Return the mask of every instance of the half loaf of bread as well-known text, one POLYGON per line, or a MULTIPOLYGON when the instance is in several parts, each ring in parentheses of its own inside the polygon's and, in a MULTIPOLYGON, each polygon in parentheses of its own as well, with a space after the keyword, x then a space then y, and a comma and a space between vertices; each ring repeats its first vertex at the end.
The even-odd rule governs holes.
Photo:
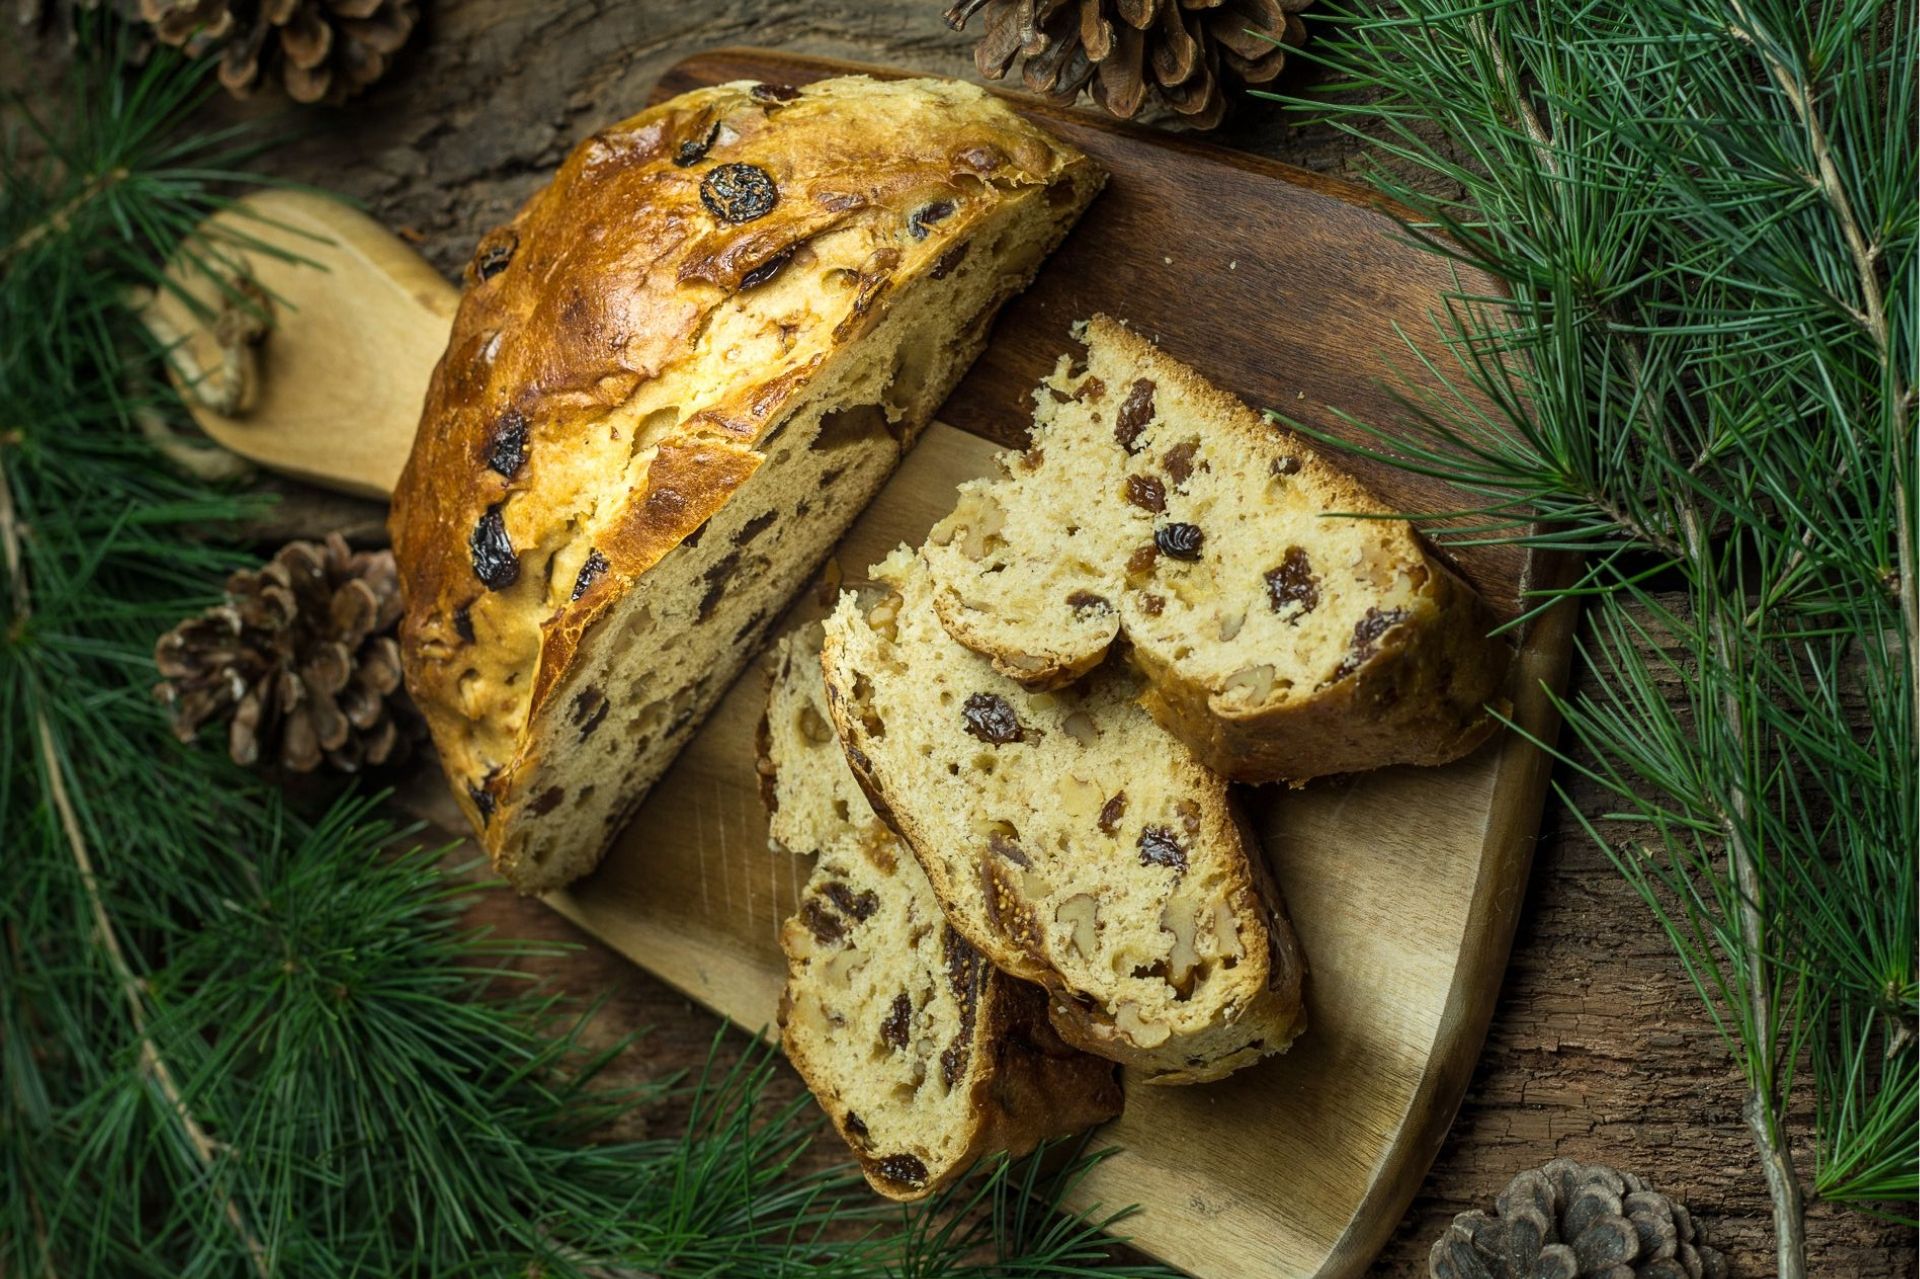
POLYGON ((828 622, 823 664, 830 708, 849 762, 876 809, 912 847, 953 927, 1003 971, 1048 987, 1053 1024, 1068 1043, 1139 1068, 1144 1083, 1186 1083, 1215 1079, 1287 1046, 1304 1025, 1301 957, 1260 852, 1230 805, 1226 785, 1139 708, 1137 680, 1121 664, 1111 665, 1058 692, 1029 692, 946 635, 933 611, 931 582, 921 560, 902 547, 872 572, 892 592, 868 607, 847 593, 828 622))
POLYGON ((1070 1133, 1117 1115, 1122 1098, 1114 1064, 1067 1047, 1048 1025, 1044 991, 998 972, 946 922, 922 869, 870 807, 849 770, 828 717, 820 666, 821 628, 813 623, 778 641, 759 766, 776 845, 817 859, 796 914, 781 931, 789 972, 779 1014, 784 1050, 882 1195, 901 1200, 922 1198, 949 1183, 985 1153, 1029 1151, 1041 1140, 1070 1133))
POLYGON ((524 892, 552 889, 584 873, 756 647, 766 625, 868 500, 978 351, 999 304, 1023 286, 1099 188, 1098 168, 973 86, 925 80, 882 83, 854 76, 804 87, 739 82, 687 93, 586 139, 512 221, 483 237, 392 508, 391 528, 408 605, 401 635, 407 684, 425 714, 458 799, 502 875, 524 892))
POLYGON ((1085 326, 1085 367, 1062 364, 1039 391, 1030 448, 1002 456, 1003 476, 964 484, 956 509, 931 532, 923 553, 936 584, 935 605, 948 633, 1030 688, 1056 687, 1097 664, 1123 635, 1147 681, 1143 703, 1210 766, 1237 781, 1291 781, 1400 763, 1439 764, 1460 757, 1494 730, 1510 654, 1478 596, 1425 549, 1411 526, 1290 432, 1275 426, 1111 318, 1097 316, 1085 326))

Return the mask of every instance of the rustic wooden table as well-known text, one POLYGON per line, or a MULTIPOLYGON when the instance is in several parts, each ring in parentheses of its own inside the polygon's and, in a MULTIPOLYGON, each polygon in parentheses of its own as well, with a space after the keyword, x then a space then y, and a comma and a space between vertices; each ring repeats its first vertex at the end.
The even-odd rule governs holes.
MULTIPOLYGON (((1768 1204, 1741 1117, 1742 1085, 1733 1063, 1702 1014, 1694 991, 1644 907, 1558 800, 1548 805, 1507 984, 1467 1097, 1420 1195, 1375 1267, 1376 1275, 1424 1276, 1427 1247, 1455 1212, 1488 1204, 1513 1173, 1562 1154, 1637 1171, 1688 1202, 1740 1275, 1772 1274, 1768 1204)), ((939 0, 427 0, 428 19, 387 81, 347 109, 299 116, 314 132, 265 161, 283 175, 357 196, 451 277, 482 232, 508 216, 583 135, 638 108, 658 75, 682 56, 725 44, 749 44, 975 78, 968 37, 947 31, 939 0)), ((700 1064, 709 1052, 716 1020, 661 983, 573 930, 542 906, 497 893, 484 904, 487 921, 504 934, 582 942, 572 956, 547 967, 571 991, 609 998, 600 1033, 652 1028, 626 1068, 650 1074, 700 1064)), ((1810 1212, 1811 1274, 1871 1279, 1916 1273, 1915 1232, 1817 1204, 1810 1212)), ((1310 169, 1364 178, 1362 148, 1322 128, 1297 126, 1256 108, 1215 138, 1310 169)), ((281 525, 262 534, 340 526, 377 536, 378 511, 302 494, 281 525)), ((49 84, 60 56, 57 40, 25 40, 0 47, 0 85, 34 90, 49 84)), ((1599 802, 1569 768, 1558 775, 1578 806, 1599 802)), ((1795 1155, 1810 1172, 1813 1150, 1803 1143, 1795 1155)), ((779 1082, 784 1096, 799 1090, 789 1072, 779 1082)))

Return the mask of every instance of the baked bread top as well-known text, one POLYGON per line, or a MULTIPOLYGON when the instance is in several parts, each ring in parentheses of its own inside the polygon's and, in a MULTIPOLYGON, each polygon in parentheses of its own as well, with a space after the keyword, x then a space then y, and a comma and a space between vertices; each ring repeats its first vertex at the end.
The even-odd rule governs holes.
POLYGON ((1485 708, 1500 699, 1509 652, 1477 596, 1427 550, 1410 525, 1299 437, 1267 421, 1115 320, 1097 315, 1084 327, 1085 366, 1062 364, 1039 390, 1031 447, 1001 456, 1002 476, 963 484, 955 511, 933 528, 921 552, 937 585, 935 605, 948 632, 1029 688, 1057 687, 1095 666, 1124 635, 1134 664, 1148 676, 1144 704, 1213 768, 1241 782, 1289 781, 1398 763, 1440 763, 1463 754, 1495 728, 1485 708))
POLYGON ((447 351, 434 373, 414 449, 396 490, 390 523, 408 607, 401 633, 408 682, 472 816, 487 817, 487 778, 512 764, 527 722, 557 690, 581 635, 634 578, 695 532, 761 464, 765 433, 830 354, 860 339, 893 282, 950 267, 967 248, 967 232, 1009 193, 1040 187, 1081 203, 1098 179, 1092 165, 975 87, 943 81, 879 82, 852 76, 803 88, 741 82, 688 93, 587 138, 511 222, 485 235, 473 257, 447 351))

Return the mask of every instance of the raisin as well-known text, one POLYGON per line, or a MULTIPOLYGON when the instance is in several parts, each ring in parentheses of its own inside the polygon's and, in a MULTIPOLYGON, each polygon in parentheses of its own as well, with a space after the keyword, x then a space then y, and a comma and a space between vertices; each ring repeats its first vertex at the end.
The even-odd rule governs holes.
POLYGON ((520 563, 507 534, 501 507, 498 503, 489 506, 470 534, 470 549, 473 569, 476 576, 489 590, 497 591, 513 586, 519 575, 520 563))
POLYGON ((1310 558, 1303 548, 1294 545, 1286 551, 1280 564, 1264 575, 1272 611, 1280 612, 1290 604, 1297 603, 1302 606, 1288 621, 1296 625, 1300 618, 1315 608, 1320 601, 1316 578, 1313 573, 1310 558))
POLYGON ((1204 539, 1204 532, 1195 525, 1175 522, 1164 525, 1156 530, 1155 543, 1159 550, 1171 558, 1184 561, 1199 560, 1204 539))
POLYGON ((527 418, 517 410, 509 409, 495 423, 488 445, 487 460, 489 467, 504 478, 511 478, 518 473, 525 460, 529 425, 527 418))
POLYGON ((736 553, 730 553, 706 570, 702 579, 708 585, 697 607, 696 622, 703 622, 709 618, 724 594, 729 580, 738 567, 740 556, 736 553))
POLYGON ((1341 662, 1335 673, 1336 680, 1350 675, 1375 653, 1378 640, 1390 629, 1406 619, 1407 612, 1399 608, 1384 610, 1371 606, 1355 627, 1350 643, 1350 652, 1341 662))
POLYGON ((1159 553, 1157 545, 1150 543, 1137 548, 1130 556, 1126 565, 1127 581, 1136 585, 1143 581, 1153 572, 1159 553))
POLYGON ((732 539, 734 546, 745 546, 773 523, 777 517, 777 512, 769 510, 750 520, 735 533, 732 539))
POLYGON ((740 289, 749 289, 761 286, 774 278, 793 256, 798 246, 789 245, 743 275, 740 282, 740 289))
POLYGON ((464 604, 455 609, 453 616, 453 626, 460 639, 467 643, 474 643, 476 639, 470 604, 464 604))
POLYGON ((708 173, 701 183, 700 193, 703 204, 716 219, 724 223, 744 223, 765 216, 777 205, 779 196, 773 180, 765 170, 753 165, 737 163, 719 166, 708 173))
POLYGON ((489 823, 495 809, 495 800, 491 793, 481 787, 468 783, 466 788, 469 797, 480 817, 483 828, 489 823))
POLYGON ((498 275, 509 266, 517 249, 517 234, 510 230, 499 230, 484 239, 476 252, 473 264, 474 274, 477 280, 484 282, 498 275))
POLYGON ((878 907, 877 896, 870 890, 855 894, 844 882, 832 881, 823 886, 822 892, 840 910, 858 922, 862 922, 871 917, 878 907))
POLYGON ((1122 790, 1106 801, 1099 813, 1097 820, 1097 826, 1102 833, 1111 836, 1115 834, 1119 823, 1125 812, 1127 805, 1127 794, 1122 790))
POLYGON ((576 601, 580 599, 591 586, 595 580, 605 572, 609 566, 607 559, 596 549, 592 549, 582 564, 571 592, 571 599, 576 601))
POLYGON ((1270 465, 1270 474, 1274 476, 1288 476, 1298 473, 1301 468, 1301 463, 1299 458, 1295 456, 1284 456, 1274 460, 1270 465))
POLYGON ((1145 593, 1141 598, 1142 611, 1148 616, 1156 617, 1162 615, 1165 605, 1165 598, 1155 593, 1145 593))
POLYGON ((1159 479, 1149 476, 1133 475, 1128 477, 1126 484, 1126 499, 1130 504, 1152 513, 1160 513, 1165 511, 1165 488, 1159 479))
POLYGON ((1072 398, 1076 400, 1083 400, 1090 403, 1099 403, 1104 397, 1106 388, 1104 382, 1096 377, 1087 377, 1074 393, 1072 398))
POLYGON ((1016 841, 996 831, 988 836, 988 847, 991 852, 1023 868, 1031 868, 1033 862, 1016 841))
POLYGON ((1104 612, 1111 611, 1111 603, 1103 596, 1081 589, 1068 593, 1065 602, 1077 615, 1093 611, 1104 612))
POLYGON ((932 278, 936 280, 945 279, 966 258, 971 242, 963 242, 948 249, 939 256, 930 272, 932 278))
POLYGON ((590 687, 577 696, 572 706, 572 722, 580 729, 579 738, 583 742, 598 728, 610 709, 610 702, 602 690, 596 687, 590 687))
POLYGON ((881 1023, 880 1036, 883 1043, 897 1050, 906 1048, 912 1011, 911 999, 907 993, 901 991, 893 1000, 888 1014, 881 1023))
POLYGON ((1186 441, 1169 450, 1163 457, 1163 465, 1176 488, 1183 486, 1194 470, 1194 458, 1200 442, 1196 439, 1186 441))
POLYGON ((684 168, 689 167, 705 159, 716 139, 720 128, 720 122, 716 119, 710 125, 706 133, 700 138, 683 140, 676 150, 673 161, 676 166, 684 168))
POLYGON ((790 84, 765 82, 754 84, 749 91, 753 99, 766 103, 782 103, 790 101, 798 97, 801 92, 798 88, 790 84))
POLYGON ((1118 411, 1114 432, 1115 438, 1129 455, 1138 453, 1137 440, 1155 414, 1154 400, 1155 384, 1146 378, 1134 381, 1127 397, 1118 411))
POLYGON ((908 218, 908 234, 915 240, 923 240, 929 233, 928 227, 952 215, 956 206, 951 200, 937 200, 913 211, 908 218))
POLYGON ((564 787, 552 786, 534 799, 529 806, 530 813, 535 816, 544 816, 550 813, 562 803, 565 797, 564 787))
POLYGON ((995 745, 1022 742, 1025 738, 1025 731, 1011 705, 996 694, 976 693, 969 696, 963 706, 963 716, 966 722, 966 731, 980 741, 995 745))
POLYGON ((699 525, 682 540, 682 544, 689 549, 697 548, 709 525, 711 520, 706 520, 699 525))
POLYGON ((888 1181, 916 1188, 925 1184, 928 1177, 927 1169, 922 1161, 914 1155, 903 1153, 883 1157, 874 1164, 875 1172, 888 1181))
POLYGON ((1183 872, 1187 867, 1187 853, 1172 829, 1162 826, 1149 826, 1144 828, 1138 842, 1139 856, 1142 865, 1156 865, 1170 867, 1183 872))
POLYGON ((809 897, 802 905, 797 917, 820 944, 825 945, 841 941, 845 935, 845 923, 816 897, 809 897))

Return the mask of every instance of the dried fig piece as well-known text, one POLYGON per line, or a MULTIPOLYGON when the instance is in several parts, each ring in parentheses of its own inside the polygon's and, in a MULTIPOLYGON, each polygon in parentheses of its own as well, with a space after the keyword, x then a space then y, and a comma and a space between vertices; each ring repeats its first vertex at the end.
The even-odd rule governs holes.
POLYGON ((871 917, 878 907, 877 895, 869 889, 855 894, 844 882, 832 881, 824 885, 821 891, 837 908, 857 922, 862 922, 871 917))
POLYGON ((981 741, 995 746, 1025 741, 1025 730, 1011 705, 1002 697, 989 693, 976 693, 968 696, 962 708, 968 734, 981 741))
POLYGON ((903 991, 896 995, 880 1027, 880 1040, 893 1049, 900 1050, 906 1047, 913 1009, 909 995, 903 991))
POLYGON ((474 528, 470 537, 470 549, 473 569, 476 576, 489 591, 503 590, 513 585, 519 577, 520 562, 507 533, 501 504, 496 503, 489 506, 474 528))
POLYGON ((719 166, 708 173, 701 183, 700 194, 702 202, 711 214, 721 223, 736 224, 755 220, 771 212, 778 202, 778 191, 772 178, 765 170, 750 164, 734 163, 719 166))
POLYGON ((900 1153, 886 1156, 874 1162, 873 1169, 882 1177, 889 1181, 917 1189, 926 1183, 928 1175, 924 1162, 912 1154, 900 1153))

